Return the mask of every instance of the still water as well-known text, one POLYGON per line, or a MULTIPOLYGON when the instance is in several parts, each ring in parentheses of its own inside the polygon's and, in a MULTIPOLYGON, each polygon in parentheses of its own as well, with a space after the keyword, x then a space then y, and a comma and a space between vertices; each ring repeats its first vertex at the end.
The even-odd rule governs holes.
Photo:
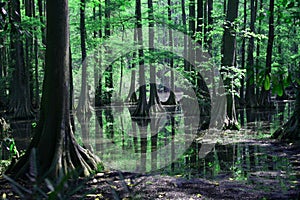
MULTIPOLYGON (((179 106, 173 110, 154 115, 149 119, 131 119, 132 108, 128 106, 115 106, 94 110, 87 118, 76 119, 76 138, 80 143, 95 153, 103 160, 107 167, 125 171, 170 175, 189 179, 196 178, 203 178, 216 181, 220 180, 235 180, 254 185, 259 189, 270 190, 270 188, 285 191, 299 187, 300 171, 300 155, 294 155, 293 151, 289 150, 289 144, 283 145, 269 139, 270 135, 287 120, 292 113, 293 107, 293 102, 277 102, 275 110, 238 110, 238 119, 241 125, 241 131, 223 131, 208 140, 203 140, 204 131, 198 130, 191 120, 183 114, 179 106)), ((32 122, 23 121, 21 122, 11 122, 11 126, 14 132, 18 149, 25 149, 28 144, 32 127, 32 122)))

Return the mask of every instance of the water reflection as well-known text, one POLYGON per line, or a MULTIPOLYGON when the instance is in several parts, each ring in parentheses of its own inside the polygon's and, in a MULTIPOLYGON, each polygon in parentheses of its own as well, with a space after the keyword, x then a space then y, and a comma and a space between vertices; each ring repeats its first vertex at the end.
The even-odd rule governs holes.
POLYGON ((101 137, 95 137, 95 142, 97 146, 96 152, 109 167, 129 171, 142 172, 154 170, 170 164, 180 155, 184 153, 185 149, 189 146, 193 138, 191 133, 194 126, 190 122, 186 124, 189 120, 183 118, 181 112, 177 112, 177 108, 171 112, 163 113, 152 113, 150 118, 133 118, 130 113, 131 108, 130 106, 125 109, 118 107, 106 107, 95 111, 97 123, 103 125, 95 129, 101 133, 96 132, 95 135, 101 135, 101 137))
POLYGON ((299 173, 295 173, 296 168, 290 162, 284 153, 280 153, 277 151, 283 151, 276 144, 270 145, 270 143, 258 142, 252 141, 252 142, 228 144, 225 145, 217 144, 212 152, 210 152, 203 160, 193 156, 198 154, 199 146, 195 150, 196 144, 192 145, 190 149, 186 152, 185 156, 173 163, 174 166, 169 166, 155 172, 161 174, 161 173, 176 176, 182 176, 186 178, 196 178, 194 177, 204 178, 217 181, 234 180, 244 181, 247 183, 251 184, 260 189, 269 190, 278 187, 279 191, 285 191, 290 188, 299 187, 299 183, 297 182, 300 178, 299 173))
MULTIPOLYGON (((132 119, 130 112, 131 107, 117 106, 104 108, 95 110, 88 119, 83 122, 77 119, 76 128, 76 136, 78 141, 92 150, 100 156, 106 162, 108 167, 137 172, 152 171, 152 173, 159 173, 171 175, 180 175, 188 178, 199 177, 216 180, 220 179, 235 180, 241 180, 256 184, 261 182, 261 178, 271 181, 275 180, 283 185, 283 186, 300 178, 295 171, 295 165, 290 163, 289 159, 284 153, 280 152, 280 148, 274 144, 256 140, 262 134, 269 135, 287 120, 293 109, 293 102, 278 102, 274 111, 267 110, 248 109, 239 111, 239 120, 242 126, 241 132, 230 132, 222 135, 219 141, 209 153, 203 158, 199 157, 199 153, 203 148, 203 144, 196 142, 192 142, 193 137, 191 137, 195 131, 192 118, 184 116, 179 106, 171 112, 152 114, 150 119, 132 119), (228 140, 228 137, 243 137, 243 140, 228 140)), ((14 132, 18 149, 24 149, 28 146, 31 135, 32 127, 32 121, 23 121, 19 122, 11 122, 11 126, 14 132)))

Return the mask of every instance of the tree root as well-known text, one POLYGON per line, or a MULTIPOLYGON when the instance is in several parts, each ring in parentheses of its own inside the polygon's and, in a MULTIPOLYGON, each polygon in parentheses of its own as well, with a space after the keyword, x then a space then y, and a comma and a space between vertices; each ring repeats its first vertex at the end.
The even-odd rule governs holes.
POLYGON ((285 125, 284 123, 284 126, 279 128, 278 130, 273 133, 272 137, 273 139, 286 140, 299 140, 300 138, 300 127, 299 120, 296 116, 296 114, 295 113, 285 125))
POLYGON ((43 160, 44 158, 39 157, 39 152, 37 146, 38 142, 40 138, 36 135, 34 138, 25 154, 15 163, 11 164, 5 173, 15 178, 27 178, 31 176, 38 177, 58 177, 63 176, 73 171, 77 170, 80 172, 79 176, 89 176, 100 168, 103 168, 103 165, 98 157, 88 150, 80 146, 76 141, 72 131, 71 127, 67 127, 62 134, 61 142, 57 142, 56 148, 52 157, 51 165, 50 167, 42 166, 43 160), (33 174, 32 170, 33 166, 33 162, 39 170, 36 172, 39 174, 33 174), (37 149, 37 155, 34 161, 32 155, 32 151, 36 151, 33 149, 37 149))
POLYGON ((176 105, 177 104, 176 99, 175 93, 172 91, 170 91, 170 94, 167 100, 167 101, 160 103, 163 105, 176 105))

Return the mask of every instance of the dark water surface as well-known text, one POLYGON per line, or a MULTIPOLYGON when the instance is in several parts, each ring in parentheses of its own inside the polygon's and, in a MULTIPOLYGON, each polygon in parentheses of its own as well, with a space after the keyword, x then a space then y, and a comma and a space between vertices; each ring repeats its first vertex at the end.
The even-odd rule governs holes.
MULTIPOLYGON (((238 119, 241 125, 241 131, 223 131, 215 137, 208 140, 203 141, 203 132, 193 130, 187 127, 191 126, 179 107, 172 113, 164 113, 155 116, 149 120, 141 119, 133 121, 128 107, 119 106, 109 107, 105 109, 99 109, 91 113, 91 118, 76 120, 76 137, 79 142, 94 152, 110 167, 127 171, 146 172, 154 174, 162 174, 191 179, 196 178, 203 178, 216 181, 229 180, 255 185, 256 189, 267 191, 276 190, 283 193, 299 189, 300 171, 300 151, 294 148, 292 144, 281 144, 269 139, 270 135, 288 119, 293 110, 293 102, 277 102, 275 110, 238 110, 238 119), (203 149, 206 144, 210 147, 203 155, 203 149), (195 134, 195 139, 189 136, 195 134)), ((11 122, 18 149, 24 149, 28 146, 32 127, 32 121, 11 122)))

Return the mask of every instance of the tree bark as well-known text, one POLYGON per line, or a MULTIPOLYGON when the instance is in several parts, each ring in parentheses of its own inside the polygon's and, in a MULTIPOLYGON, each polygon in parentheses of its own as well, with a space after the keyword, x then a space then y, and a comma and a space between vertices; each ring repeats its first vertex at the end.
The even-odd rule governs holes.
MULTIPOLYGON (((189 25, 189 34, 192 39, 195 39, 196 28, 195 21, 196 23, 195 6, 195 0, 189 0, 189 19, 188 17, 189 25)), ((195 46, 193 42, 193 40, 189 40, 188 45, 188 55, 189 61, 194 61, 195 59, 195 46)), ((193 68, 191 64, 189 64, 189 70, 192 71, 193 71, 193 68)), ((193 80, 195 80, 194 78, 193 80)))
MULTIPOLYGON (((137 117, 149 117, 149 110, 147 107, 146 87, 145 78, 144 59, 144 54, 143 49, 138 49, 139 67, 139 97, 137 106, 132 116, 136 118, 137 117)), ((141 4, 141 0, 136 0, 136 18, 137 36, 137 40, 139 45, 142 45, 143 43, 142 21, 141 4)))
POLYGON ((100 159, 79 145, 76 141, 71 128, 69 100, 70 96, 69 90, 70 86, 69 50, 69 29, 68 6, 68 0, 53 0, 47 2, 47 37, 46 60, 45 76, 43 86, 43 92, 41 104, 41 113, 36 132, 26 152, 17 163, 9 168, 6 173, 16 177, 28 174, 32 176, 42 176, 49 172, 48 177, 56 179, 76 169, 82 169, 82 175, 88 176, 92 171, 97 169, 97 165, 100 161, 100 159), (36 149, 37 157, 36 163, 39 167, 38 174, 32 174, 30 163, 32 158, 30 155, 33 149, 36 149))
POLYGON ((224 29, 223 44, 222 49, 223 55, 221 63, 222 63, 222 67, 221 72, 224 83, 227 90, 227 115, 224 128, 227 129, 238 129, 239 125, 238 125, 235 107, 234 96, 233 91, 232 93, 233 87, 233 81, 231 77, 230 79, 230 74, 233 72, 227 68, 236 66, 235 60, 236 62, 236 36, 234 30, 234 22, 238 15, 238 7, 239 1, 235 0, 228 0, 227 7, 231 9, 227 9, 226 20, 224 29))
MULTIPOLYGON (((241 55, 241 68, 244 69, 245 69, 245 65, 246 47, 246 37, 243 37, 242 40, 241 55)), ((243 77, 241 80, 240 97, 240 104, 243 105, 244 105, 245 101, 245 93, 244 95, 245 87, 245 80, 243 77)), ((244 0, 244 7, 243 11, 244 11, 243 27, 243 31, 246 31, 247 15, 247 0, 244 0)))
MULTIPOLYGON (((182 16, 182 20, 184 32, 184 47, 183 54, 184 58, 187 58, 188 54, 187 47, 188 43, 187 34, 187 24, 186 17, 185 4, 185 0, 181 0, 181 4, 182 16)), ((184 69, 187 73, 189 70, 189 65, 186 59, 184 59, 184 69)))
MULTIPOLYGON (((274 38, 274 0, 270 0, 269 12, 270 14, 269 19, 269 23, 268 42, 266 59, 265 78, 264 80, 271 79, 271 73, 272 57, 274 38)), ((271 99, 271 95, 270 90, 266 90, 266 89, 263 85, 260 98, 260 102, 259 102, 261 107, 272 107, 271 99)))
POLYGON ((203 20, 203 0, 197 0, 197 26, 196 30, 198 34, 199 35, 197 36, 201 38, 198 38, 197 39, 198 44, 202 47, 203 35, 203 23, 204 25, 203 20))
MULTIPOLYGON (((38 1, 38 5, 39 17, 41 24, 43 25, 46 23, 44 22, 45 14, 43 4, 43 0, 36 0, 38 1)), ((44 44, 45 46, 46 42, 46 32, 44 26, 41 26, 42 40, 42 44, 44 44)))
POLYGON ((81 61, 82 65, 81 84, 81 91, 78 104, 77 111, 80 115, 84 113, 89 113, 90 111, 90 105, 88 92, 87 77, 87 63, 86 44, 86 36, 85 17, 85 9, 86 3, 85 5, 85 0, 81 0, 80 3, 80 31, 81 51, 81 61))
POLYGON ((29 69, 25 66, 24 55, 23 43, 21 39, 21 33, 20 26, 18 26, 21 22, 20 4, 19 0, 14 1, 10 1, 8 5, 9 5, 9 22, 11 26, 10 40, 11 56, 13 60, 11 63, 12 71, 12 79, 10 89, 10 93, 9 112, 14 114, 14 118, 20 118, 24 119, 27 118, 31 118, 35 115, 33 115, 29 85, 29 69))
MULTIPOLYGON (((256 58, 255 62, 256 66, 260 66, 260 42, 258 39, 256 49, 256 58)), ((259 20, 258 29, 257 33, 260 34, 261 34, 262 21, 260 17, 259 20)), ((260 89, 258 85, 256 85, 255 89, 257 90, 255 91, 258 99, 260 95, 260 89)), ((259 10, 261 11, 263 7, 263 0, 259 0, 259 10)), ((258 80, 258 77, 259 71, 257 68, 255 71, 256 80, 258 80)), ((256 4, 258 7, 258 0, 256 0, 256 4)))
MULTIPOLYGON (((98 73, 98 75, 94 75, 98 77, 97 82, 98 83, 95 83, 96 88, 95 95, 95 106, 99 106, 103 105, 102 100, 103 97, 102 96, 103 93, 102 88, 102 77, 103 75, 101 74, 102 70, 102 56, 100 53, 96 56, 99 56, 99 60, 98 68, 99 66, 98 70, 95 70, 96 73, 98 73)), ((99 14, 98 17, 101 24, 103 23, 102 18, 102 7, 101 3, 99 3, 98 10, 99 10, 99 14)), ((103 31, 101 26, 98 31, 99 38, 102 39, 103 37, 103 31)), ((97 66, 96 67, 97 69, 97 66)))
MULTIPOLYGON (((164 110, 162 107, 158 94, 157 90, 156 77, 156 67, 151 63, 154 63, 154 60, 152 59, 154 55, 151 55, 149 64, 150 68, 150 95, 149 99, 148 108, 150 111, 156 112, 160 112, 164 110)), ((152 0, 148 0, 148 10, 149 30, 149 48, 150 54, 153 54, 155 52, 154 47, 154 40, 155 36, 154 27, 153 1, 152 0)))
POLYGON ((272 138, 282 140, 288 140, 292 141, 299 140, 300 138, 300 89, 298 85, 296 97, 295 108, 294 112, 292 116, 289 120, 284 126, 279 128, 272 136, 272 138))
POLYGON ((213 0, 208 0, 207 5, 207 34, 208 32, 207 41, 207 47, 209 52, 211 53, 212 49, 212 37, 209 35, 210 33, 213 29, 212 26, 213 28, 213 19, 212 15, 213 7, 213 0))
MULTIPOLYGON (((246 69, 246 92, 245 97, 247 105, 247 107, 255 107, 257 103, 256 104, 255 88, 254 81, 255 83, 254 74, 254 55, 253 57, 254 49, 254 37, 250 35, 248 47, 248 51, 247 56, 248 54, 246 69)), ((251 33, 255 33, 256 10, 254 0, 251 0, 250 3, 251 16, 250 25, 250 29, 251 33)))
MULTIPOLYGON (((35 83, 35 87, 34 104, 35 108, 39 108, 40 106, 40 94, 39 77, 39 68, 38 70, 39 64, 39 42, 37 34, 34 34, 34 63, 35 69, 34 67, 35 83)), ((33 17, 37 18, 36 17, 35 6, 34 0, 33 1, 33 17)))
MULTIPOLYGON (((109 64, 104 72, 107 73, 107 76, 105 76, 105 84, 106 90, 104 93, 104 95, 103 104, 108 105, 111 103, 112 94, 113 86, 113 73, 112 64, 109 64)), ((111 33, 110 19, 111 15, 111 1, 109 0, 105 0, 105 28, 104 32, 105 34, 105 38, 106 38, 110 37, 111 33)), ((107 51, 108 55, 110 52, 109 48, 107 51)))
MULTIPOLYGON (((174 77, 174 60, 171 55, 168 60, 169 60, 170 68, 170 72, 171 76, 170 81, 170 93, 168 98, 166 102, 163 102, 164 105, 171 105, 173 106, 177 104, 176 99, 175 92, 174 77)), ((169 42, 168 42, 172 53, 173 50, 173 34, 172 29, 169 29, 169 42)), ((172 19, 171 1, 172 0, 168 0, 168 21, 171 21, 172 19)), ((195 33, 195 27, 193 29, 194 33, 195 33)), ((194 20, 194 26, 195 26, 195 19, 194 20)), ((188 52, 192 52, 194 51, 190 51, 188 52)), ((193 10, 195 11, 195 9, 193 10)), ((195 12, 194 13, 195 16, 195 12)))

